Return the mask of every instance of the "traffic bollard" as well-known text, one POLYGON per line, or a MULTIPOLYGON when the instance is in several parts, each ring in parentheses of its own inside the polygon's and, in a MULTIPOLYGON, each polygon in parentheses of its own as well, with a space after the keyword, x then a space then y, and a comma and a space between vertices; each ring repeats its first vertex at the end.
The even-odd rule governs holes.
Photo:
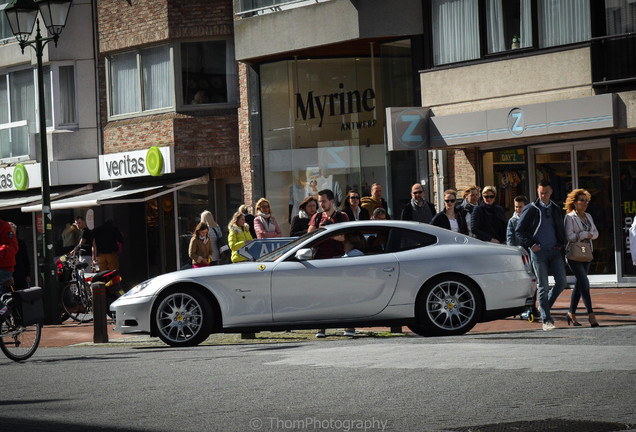
POLYGON ((107 321, 106 314, 106 301, 105 297, 106 291, 106 285, 102 282, 96 282, 91 285, 93 296, 93 311, 94 333, 94 343, 108 343, 107 321))

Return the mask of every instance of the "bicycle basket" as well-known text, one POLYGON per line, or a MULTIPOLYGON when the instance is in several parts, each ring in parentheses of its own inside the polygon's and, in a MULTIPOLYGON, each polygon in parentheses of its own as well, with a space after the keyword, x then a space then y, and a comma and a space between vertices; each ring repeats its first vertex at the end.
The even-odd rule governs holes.
POLYGON ((26 326, 38 323, 42 323, 44 320, 44 315, 42 295, 43 291, 41 287, 33 287, 22 290, 16 291, 12 294, 17 308, 20 312, 22 319, 22 324, 26 326))

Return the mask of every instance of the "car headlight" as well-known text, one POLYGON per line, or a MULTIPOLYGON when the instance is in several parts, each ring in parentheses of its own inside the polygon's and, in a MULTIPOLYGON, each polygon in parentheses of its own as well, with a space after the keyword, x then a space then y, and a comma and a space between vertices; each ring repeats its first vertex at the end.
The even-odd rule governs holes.
POLYGON ((151 283, 152 279, 149 279, 135 286, 123 295, 121 296, 123 297, 127 297, 132 296, 140 292, 146 288, 151 283))

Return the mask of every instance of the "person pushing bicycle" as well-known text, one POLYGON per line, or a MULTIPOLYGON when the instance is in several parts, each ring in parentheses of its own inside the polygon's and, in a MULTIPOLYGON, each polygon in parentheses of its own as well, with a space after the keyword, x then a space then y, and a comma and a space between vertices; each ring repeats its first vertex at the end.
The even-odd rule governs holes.
MULTIPOLYGON (((5 282, 11 280, 13 276, 13 272, 16 261, 15 257, 18 250, 18 244, 15 232, 13 230, 8 222, 0 219, 0 295, 4 294, 8 288, 4 286, 5 282)), ((0 322, 8 315, 9 311, 8 307, 0 300, 0 322)))

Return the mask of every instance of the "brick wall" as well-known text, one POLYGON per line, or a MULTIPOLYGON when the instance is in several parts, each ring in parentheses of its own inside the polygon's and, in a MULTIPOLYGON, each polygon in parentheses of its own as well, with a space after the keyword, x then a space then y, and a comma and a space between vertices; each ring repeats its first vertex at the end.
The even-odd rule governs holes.
POLYGON ((99 38, 100 52, 104 53, 174 39, 182 39, 233 35, 233 29, 232 0, 98 0, 97 5, 99 28, 99 38))
POLYGON ((160 42, 211 39, 215 37, 231 36, 233 32, 232 0, 97 0, 100 57, 99 64, 101 120, 103 128, 103 150, 105 154, 145 149, 151 146, 173 146, 175 151, 175 165, 176 169, 199 168, 209 168, 212 178, 239 176, 238 128, 237 109, 231 109, 190 112, 174 112, 157 115, 149 115, 108 122, 105 64, 106 57, 110 52, 140 47, 160 42))
POLYGON ((239 159, 245 204, 250 205, 255 204, 253 194, 253 185, 254 179, 252 163, 251 140, 249 118, 247 71, 247 66, 243 63, 239 63, 238 67, 240 104, 238 111, 239 141, 239 159))
POLYGON ((478 150, 473 148, 472 149, 454 150, 448 150, 447 155, 448 179, 454 181, 454 184, 446 185, 447 187, 457 189, 461 198, 461 191, 465 188, 472 185, 477 184, 478 160, 478 150))

